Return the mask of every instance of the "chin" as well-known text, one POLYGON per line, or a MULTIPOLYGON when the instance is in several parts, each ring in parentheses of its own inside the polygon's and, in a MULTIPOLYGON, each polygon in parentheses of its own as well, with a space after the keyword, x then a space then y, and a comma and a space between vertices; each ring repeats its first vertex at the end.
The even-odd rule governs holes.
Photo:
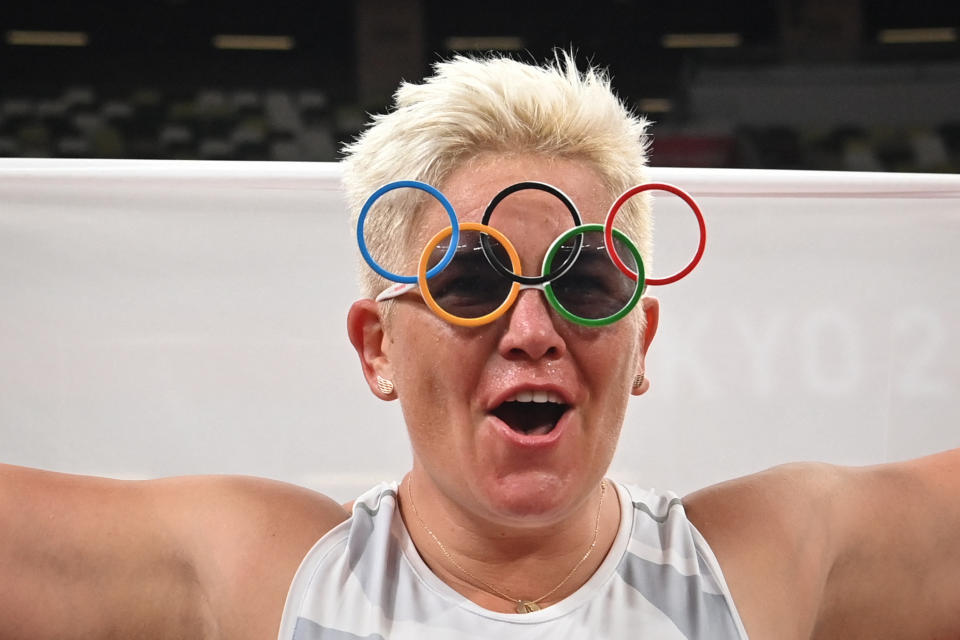
POLYGON ((499 477, 491 481, 485 496, 493 510, 505 516, 526 519, 550 519, 562 516, 571 507, 570 500, 579 500, 577 488, 569 477, 563 477, 558 474, 539 470, 528 470, 499 477))

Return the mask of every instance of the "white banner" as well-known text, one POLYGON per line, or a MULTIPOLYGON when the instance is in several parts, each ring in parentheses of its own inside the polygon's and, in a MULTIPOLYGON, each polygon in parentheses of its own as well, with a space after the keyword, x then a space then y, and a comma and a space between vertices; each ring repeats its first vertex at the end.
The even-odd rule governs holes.
MULTIPOLYGON (((269 476, 306 485, 345 500, 380 479, 399 477, 409 464, 408 446, 398 406, 377 401, 367 390, 345 331, 345 311, 355 297, 355 246, 339 192, 339 168, 331 164, 0 159, 0 461, 65 471, 136 478, 191 473, 239 473, 269 476)), ((960 292, 956 277, 960 236, 960 176, 656 169, 651 177, 684 187, 698 199, 706 215, 709 237, 704 261, 688 279, 652 292, 662 300, 662 323, 647 364, 652 391, 632 401, 613 476, 682 492, 788 460, 810 459, 853 464, 881 462, 959 446, 960 292)), ((681 267, 695 248, 694 218, 666 194, 657 200, 657 276, 681 267)))

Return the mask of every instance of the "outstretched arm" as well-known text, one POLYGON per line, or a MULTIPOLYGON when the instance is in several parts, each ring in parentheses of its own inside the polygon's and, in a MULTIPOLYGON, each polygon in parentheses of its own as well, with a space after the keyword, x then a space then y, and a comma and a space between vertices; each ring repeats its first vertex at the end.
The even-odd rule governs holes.
POLYGON ((859 468, 804 463, 788 465, 705 489, 684 499, 688 514, 715 550, 751 638, 960 638, 960 449, 911 461, 859 468))
POLYGON ((918 638, 960 638, 960 448, 947 452, 902 463, 847 470, 841 491, 836 498, 837 541, 833 548, 834 561, 818 620, 817 637, 837 637, 837 632, 850 629, 849 637, 918 638))
POLYGON ((248 478, 203 477, 134 482, 58 474, 0 464, 0 638, 105 638, 110 637, 275 638, 286 590, 299 562, 312 543, 347 515, 339 506, 318 494, 285 484, 248 478))

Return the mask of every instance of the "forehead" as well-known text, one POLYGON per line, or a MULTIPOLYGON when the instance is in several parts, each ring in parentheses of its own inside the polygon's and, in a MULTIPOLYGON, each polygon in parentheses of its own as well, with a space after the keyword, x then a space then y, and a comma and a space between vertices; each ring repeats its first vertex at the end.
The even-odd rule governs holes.
MULTIPOLYGON (((489 154, 476 157, 455 169, 439 188, 450 201, 462 221, 480 222, 488 204, 502 190, 519 182, 531 181, 547 183, 557 188, 570 198, 585 222, 602 222, 612 201, 610 194, 598 172, 585 162, 561 158, 548 158, 532 155, 499 155, 489 154)), ((573 226, 571 215, 564 203, 553 194, 533 189, 526 189, 515 192, 503 199, 492 214, 489 224, 496 227, 523 227, 550 228, 559 231, 573 226)), ((426 231, 432 233, 449 224, 444 211, 437 202, 430 202, 424 211, 426 231)))

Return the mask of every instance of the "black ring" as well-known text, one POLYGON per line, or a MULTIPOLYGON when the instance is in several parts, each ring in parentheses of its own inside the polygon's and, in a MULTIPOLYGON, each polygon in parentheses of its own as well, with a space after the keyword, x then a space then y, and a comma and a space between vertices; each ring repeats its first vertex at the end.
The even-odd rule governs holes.
MULTIPOLYGON (((539 285, 553 280, 563 275, 572 267, 579 256, 583 242, 583 234, 578 234, 575 243, 574 251, 558 266, 551 273, 538 276, 525 276, 515 273, 504 265, 494 253, 487 234, 481 233, 480 239, 483 252, 488 262, 498 273, 518 283, 526 285, 539 285)), ((530 181, 525 181, 514 184, 504 189, 495 196, 487 206, 482 219, 482 224, 487 225, 492 215, 493 211, 503 199, 517 191, 529 189, 535 189, 547 192, 561 200, 571 214, 576 226, 580 226, 582 222, 579 212, 568 196, 554 186, 545 183, 530 181)))

